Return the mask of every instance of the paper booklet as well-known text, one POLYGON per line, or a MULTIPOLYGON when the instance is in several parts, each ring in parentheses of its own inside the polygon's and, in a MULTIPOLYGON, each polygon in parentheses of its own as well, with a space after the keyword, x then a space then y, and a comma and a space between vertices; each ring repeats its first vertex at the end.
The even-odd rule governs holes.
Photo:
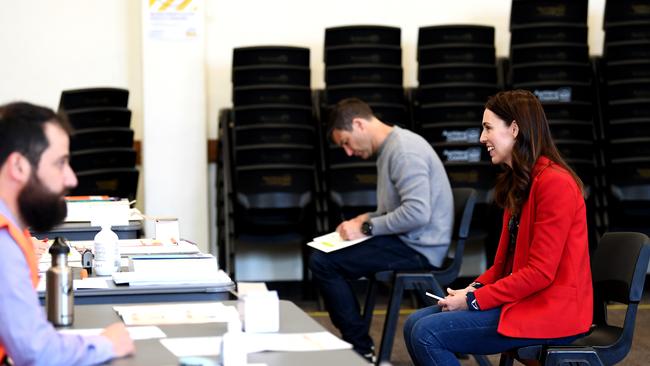
POLYGON ((324 252, 330 252, 345 248, 356 244, 364 241, 372 237, 370 236, 366 236, 358 239, 352 240, 343 240, 337 232, 333 232, 328 234, 314 238, 312 242, 307 243, 307 245, 324 252))

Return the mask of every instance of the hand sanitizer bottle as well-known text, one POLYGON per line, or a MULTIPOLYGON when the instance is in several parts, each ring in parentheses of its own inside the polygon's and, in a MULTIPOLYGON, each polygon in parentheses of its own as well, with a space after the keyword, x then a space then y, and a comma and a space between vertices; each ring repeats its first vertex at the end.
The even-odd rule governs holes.
POLYGON ((108 276, 120 269, 120 257, 118 240, 118 236, 111 229, 110 224, 102 224, 102 228, 100 232, 98 232, 94 238, 94 243, 95 261, 94 265, 95 273, 100 276, 108 276))

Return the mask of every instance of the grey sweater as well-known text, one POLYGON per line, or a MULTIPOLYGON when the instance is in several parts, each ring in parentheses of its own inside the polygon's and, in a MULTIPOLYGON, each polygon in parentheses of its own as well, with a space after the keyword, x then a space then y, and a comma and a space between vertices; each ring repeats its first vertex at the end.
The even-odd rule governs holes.
POLYGON ((374 235, 397 234, 402 241, 426 257, 432 265, 440 267, 446 255, 450 242, 453 223, 453 200, 451 188, 443 164, 429 143, 420 136, 412 132, 395 126, 378 150, 377 165, 378 170, 377 185, 377 211, 370 214, 374 235))

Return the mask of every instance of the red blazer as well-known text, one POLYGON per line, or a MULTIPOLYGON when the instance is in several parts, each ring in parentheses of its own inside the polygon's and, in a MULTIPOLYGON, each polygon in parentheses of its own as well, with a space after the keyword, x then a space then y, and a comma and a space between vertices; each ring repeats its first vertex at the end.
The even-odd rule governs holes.
POLYGON ((572 177, 565 169, 544 157, 540 157, 534 167, 532 174, 533 180, 529 196, 522 208, 511 276, 503 273, 507 252, 509 237, 507 225, 511 214, 506 210, 503 219, 503 225, 494 265, 475 280, 486 285, 474 292, 481 310, 502 306, 498 330, 501 335, 524 338, 558 338, 587 332, 592 324, 593 294, 588 246, 585 204, 581 191, 572 177))

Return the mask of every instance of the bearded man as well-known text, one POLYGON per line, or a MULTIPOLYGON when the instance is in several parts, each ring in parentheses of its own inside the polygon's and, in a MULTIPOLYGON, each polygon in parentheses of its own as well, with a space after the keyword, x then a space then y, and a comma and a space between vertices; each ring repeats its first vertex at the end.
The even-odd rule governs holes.
POLYGON ((112 358, 125 356, 134 352, 134 345, 122 322, 109 325, 99 336, 60 335, 47 320, 35 290, 39 280, 35 249, 27 229, 40 232, 47 231, 66 217, 65 194, 77 185, 77 179, 69 164, 69 139, 70 127, 65 118, 56 114, 50 109, 21 102, 0 106, 0 249, 3 253, 0 257, 0 364, 9 364, 9 358, 14 365, 85 365, 102 363, 112 358))

